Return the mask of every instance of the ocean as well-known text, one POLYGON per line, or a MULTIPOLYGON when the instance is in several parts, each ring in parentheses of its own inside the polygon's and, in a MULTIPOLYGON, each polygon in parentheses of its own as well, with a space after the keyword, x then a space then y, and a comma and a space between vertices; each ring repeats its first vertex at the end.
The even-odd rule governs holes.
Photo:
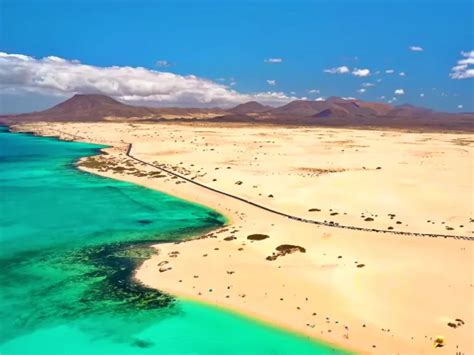
POLYGON ((0 287, 0 354, 270 354, 346 354, 328 346, 221 309, 180 299, 143 286, 132 279, 134 269, 153 252, 149 244, 179 240, 222 226, 226 221, 223 216, 212 210, 165 194, 128 183, 100 177, 76 169, 73 163, 82 157, 98 154, 101 146, 9 132, 6 127, 0 127, 0 287))

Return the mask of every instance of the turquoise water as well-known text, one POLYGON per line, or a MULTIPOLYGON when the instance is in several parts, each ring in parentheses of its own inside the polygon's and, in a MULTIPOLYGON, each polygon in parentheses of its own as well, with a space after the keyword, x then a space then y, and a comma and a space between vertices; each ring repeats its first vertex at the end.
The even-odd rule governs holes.
POLYGON ((134 268, 151 254, 150 243, 180 239, 225 224, 224 218, 212 210, 131 184, 103 178, 76 170, 73 164, 79 157, 97 154, 99 146, 88 144, 67 142, 25 134, 9 133, 6 128, 0 127, 0 321, 0 354, 7 354, 216 354, 342 354, 331 348, 218 309, 180 300, 137 284, 131 278, 134 268))

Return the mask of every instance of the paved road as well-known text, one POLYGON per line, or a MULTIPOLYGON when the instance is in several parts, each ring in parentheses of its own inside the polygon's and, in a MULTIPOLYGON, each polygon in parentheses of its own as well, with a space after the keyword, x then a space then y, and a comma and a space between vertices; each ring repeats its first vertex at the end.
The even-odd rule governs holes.
MULTIPOLYGON (((433 233, 411 232, 371 228, 343 225, 332 222, 325 222, 303 218, 287 214, 264 206, 243 198, 205 185, 157 165, 142 160, 132 155, 133 144, 128 143, 126 153, 127 156, 133 160, 162 171, 176 177, 206 189, 240 201, 274 214, 282 216, 299 222, 325 226, 327 227, 369 232, 373 233, 386 234, 398 236, 425 237, 436 238, 448 238, 462 240, 474 241, 474 237, 470 236, 437 234, 433 233)), ((65 135, 71 136, 73 140, 79 139, 87 142, 88 138, 51 128, 52 130, 65 135)))
POLYGON ((318 225, 322 225, 328 227, 346 229, 369 232, 376 233, 381 233, 402 236, 427 237, 436 238, 447 238, 474 241, 474 237, 458 235, 449 235, 429 233, 413 232, 378 229, 344 225, 332 222, 325 222, 303 218, 287 214, 267 207, 245 199, 241 197, 210 187, 157 165, 147 162, 136 157, 132 154, 133 144, 128 144, 126 155, 133 160, 160 170, 171 175, 211 191, 240 201, 261 209, 296 221, 318 225))

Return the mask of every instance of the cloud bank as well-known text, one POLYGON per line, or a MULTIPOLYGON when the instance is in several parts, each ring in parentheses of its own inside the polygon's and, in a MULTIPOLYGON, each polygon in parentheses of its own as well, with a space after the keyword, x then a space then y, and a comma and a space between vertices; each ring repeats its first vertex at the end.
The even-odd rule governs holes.
POLYGON ((457 65, 452 67, 452 71, 449 76, 454 79, 461 79, 474 78, 474 50, 467 52, 460 52, 463 58, 457 61, 457 65))
POLYGON ((187 106, 204 107, 219 106, 226 107, 249 101, 255 100, 270 105, 280 105, 299 98, 293 96, 289 96, 282 92, 262 92, 247 94, 238 92, 225 85, 191 75, 180 75, 172 73, 152 70, 141 67, 118 66, 102 67, 83 64, 78 61, 51 56, 39 59, 21 54, 11 54, 0 52, 0 93, 9 94, 29 94, 34 93, 45 95, 66 97, 75 94, 104 94, 126 102, 159 106, 187 106))

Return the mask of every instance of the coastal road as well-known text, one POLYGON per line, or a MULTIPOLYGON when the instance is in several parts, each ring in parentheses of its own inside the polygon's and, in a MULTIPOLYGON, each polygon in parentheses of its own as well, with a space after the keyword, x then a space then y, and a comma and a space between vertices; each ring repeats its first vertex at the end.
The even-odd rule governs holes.
MULTIPOLYGON (((334 228, 347 229, 366 232, 392 235, 397 236, 424 237, 435 238, 448 238, 452 239, 474 241, 474 236, 455 235, 437 234, 433 233, 413 232, 390 230, 344 225, 333 222, 326 222, 308 219, 288 214, 259 204, 243 198, 211 187, 193 180, 187 177, 170 170, 135 157, 132 153, 133 145, 132 143, 123 143, 127 145, 126 154, 130 159, 154 168, 205 189, 217 193, 253 206, 273 214, 279 215, 298 222, 319 225, 334 228)), ((50 129, 64 135, 72 137, 72 140, 79 140, 87 142, 87 138, 52 128, 50 129)))
POLYGON ((325 222, 303 218, 285 213, 259 204, 235 195, 219 190, 195 181, 194 180, 158 165, 150 163, 136 157, 132 153, 133 145, 132 143, 128 143, 126 154, 129 158, 136 161, 159 170, 183 180, 219 194, 235 199, 253 206, 271 213, 285 217, 289 219, 304 223, 308 223, 318 225, 334 228, 347 229, 375 233, 379 233, 403 236, 421 237, 440 238, 449 238, 453 239, 474 241, 474 237, 470 236, 437 234, 432 233, 412 232, 360 227, 355 226, 343 225, 333 222, 325 222))

